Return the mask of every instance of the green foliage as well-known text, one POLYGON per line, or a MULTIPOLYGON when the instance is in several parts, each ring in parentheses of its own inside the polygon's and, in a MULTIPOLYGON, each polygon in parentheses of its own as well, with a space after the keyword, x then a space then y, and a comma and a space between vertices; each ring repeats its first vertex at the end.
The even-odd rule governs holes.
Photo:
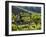
POLYGON ((17 26, 14 24, 12 24, 12 29, 13 31, 17 30, 17 26))
POLYGON ((16 22, 16 17, 13 13, 12 15, 12 20, 15 20, 16 22))
POLYGON ((22 20, 26 21, 30 21, 30 17, 22 17, 22 20))
POLYGON ((36 25, 37 24, 40 22, 41 22, 41 16, 40 15, 32 14, 32 18, 36 25))
MULTIPOLYGON (((33 14, 31 15, 27 13, 21 13, 20 12, 21 16, 25 16, 23 17, 20 19, 25 21, 23 22, 30 21, 30 23, 29 24, 17 25, 15 24, 17 23, 13 24, 12 22, 12 31, 16 31, 25 30, 40 30, 41 28, 41 16, 36 14, 33 14), (26 14, 27 15, 25 15, 25 14, 26 14)), ((17 20, 16 19, 16 15, 13 14, 12 17, 13 20, 17 20)), ((13 21, 15 22, 17 21, 13 21)))
POLYGON ((21 13, 23 12, 19 13, 22 15, 20 16, 30 16, 30 14, 26 12, 21 13))

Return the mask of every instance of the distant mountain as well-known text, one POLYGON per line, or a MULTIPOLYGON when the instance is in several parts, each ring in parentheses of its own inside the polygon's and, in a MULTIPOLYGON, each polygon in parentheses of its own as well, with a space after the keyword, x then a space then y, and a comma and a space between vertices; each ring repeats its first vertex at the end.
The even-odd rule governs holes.
POLYGON ((24 6, 19 6, 22 8, 26 9, 30 11, 39 12, 41 12, 41 7, 36 7, 24 6))
MULTIPOLYGON (((37 12, 40 13, 41 11, 41 7, 36 7, 24 6, 18 6, 19 7, 29 11, 37 12)), ((13 6, 12 7, 12 12, 15 12, 17 14, 23 11, 22 9, 17 8, 17 6, 13 6)))

